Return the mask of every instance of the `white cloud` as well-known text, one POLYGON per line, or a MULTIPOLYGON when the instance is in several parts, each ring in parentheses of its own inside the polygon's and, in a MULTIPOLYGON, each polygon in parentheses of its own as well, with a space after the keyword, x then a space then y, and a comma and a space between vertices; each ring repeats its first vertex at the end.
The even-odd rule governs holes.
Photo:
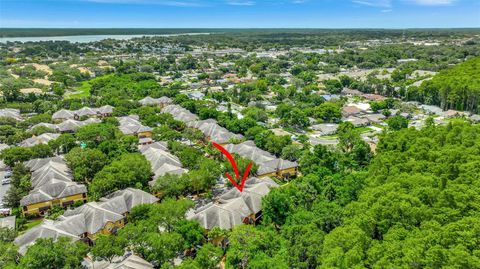
POLYGON ((352 0, 352 2, 357 4, 369 6, 376 7, 391 7, 392 5, 391 0, 352 0))
POLYGON ((171 0, 80 0, 83 1, 100 3, 109 4, 154 4, 167 6, 186 7, 190 7, 203 6, 203 4, 198 1, 194 0, 177 0, 179 1, 171 0))
POLYGON ((387 13, 392 12, 392 9, 384 9, 380 11, 383 13, 387 13))
POLYGON ((227 1, 228 6, 229 5, 242 6, 251 6, 255 5, 255 2, 253 1, 247 1, 233 0, 229 0, 231 1, 227 1))
POLYGON ((455 3, 457 1, 455 0, 408 0, 408 1, 418 5, 432 6, 445 5, 451 5, 455 3))

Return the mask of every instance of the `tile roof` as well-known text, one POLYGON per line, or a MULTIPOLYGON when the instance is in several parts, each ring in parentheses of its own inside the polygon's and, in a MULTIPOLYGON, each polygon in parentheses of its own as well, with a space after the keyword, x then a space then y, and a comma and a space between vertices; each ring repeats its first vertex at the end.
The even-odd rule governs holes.
POLYGON ((26 139, 19 143, 20 146, 23 147, 31 147, 42 144, 48 144, 49 141, 57 139, 60 135, 61 134, 51 133, 43 133, 43 134, 26 139))
POLYGON ((246 141, 239 144, 229 144, 224 147, 230 152, 238 154, 242 157, 251 160, 258 165, 258 169, 257 174, 262 175, 272 173, 281 170, 298 167, 297 163, 282 159, 276 157, 268 152, 261 149, 257 147, 253 141, 246 141))
POLYGON ((219 227, 227 230, 231 229, 235 226, 243 223, 243 220, 250 215, 259 213, 262 209, 261 199, 269 193, 271 189, 278 186, 274 181, 269 178, 261 179, 251 178, 246 181, 243 192, 239 192, 236 188, 232 188, 220 196, 217 202, 208 204, 193 211, 187 212, 187 219, 195 220, 198 221, 203 228, 210 230, 215 227, 219 227))
POLYGON ((23 206, 62 198, 78 194, 88 193, 85 185, 76 183, 72 179, 71 171, 70 171, 62 157, 51 157, 53 158, 38 159, 34 159, 26 163, 26 166, 32 171, 31 178, 32 189, 29 194, 22 198, 20 202, 21 206, 23 206))
POLYGON ((187 122, 198 120, 198 116, 192 113, 186 109, 178 105, 169 105, 161 109, 162 113, 167 113, 172 115, 175 120, 178 120, 186 123, 187 122))
POLYGON ((218 125, 217 121, 213 119, 208 119, 206 120, 196 121, 192 121, 187 124, 188 127, 199 129, 202 133, 212 141, 217 143, 222 144, 228 143, 231 139, 243 139, 242 135, 232 133, 225 128, 218 125))
POLYGON ((55 240, 62 236, 70 237, 74 240, 78 240, 86 233, 94 234, 101 230, 109 222, 115 222, 124 219, 126 213, 130 211, 132 207, 142 204, 149 204, 157 202, 159 200, 152 195, 141 190, 130 188, 123 190, 117 191, 103 198, 98 202, 90 202, 72 210, 68 210, 55 221, 46 219, 39 225, 29 230, 15 239, 15 244, 19 246, 20 252, 24 254, 27 248, 34 243, 37 238, 52 238, 55 240))

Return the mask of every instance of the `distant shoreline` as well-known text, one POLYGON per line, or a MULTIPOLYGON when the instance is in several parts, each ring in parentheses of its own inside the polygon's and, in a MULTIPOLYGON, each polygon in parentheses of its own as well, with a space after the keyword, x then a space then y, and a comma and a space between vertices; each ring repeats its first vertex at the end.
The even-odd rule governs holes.
POLYGON ((211 33, 178 33, 176 34, 171 34, 135 35, 105 35, 101 34, 97 35, 76 35, 54 36, 45 36, 13 37, 0 37, 0 43, 15 42, 37 42, 60 41, 67 41, 73 43, 84 43, 95 42, 107 39, 126 40, 135 38, 150 37, 167 37, 187 35, 207 35, 211 33))
POLYGON ((480 28, 412 28, 408 29, 396 28, 0 28, 0 38, 12 37, 47 37, 99 35, 158 35, 212 33, 258 33, 262 32, 279 33, 317 33, 355 31, 365 32, 374 31, 386 31, 390 32, 403 31, 429 31, 436 32, 440 31, 469 32, 479 32, 480 28))

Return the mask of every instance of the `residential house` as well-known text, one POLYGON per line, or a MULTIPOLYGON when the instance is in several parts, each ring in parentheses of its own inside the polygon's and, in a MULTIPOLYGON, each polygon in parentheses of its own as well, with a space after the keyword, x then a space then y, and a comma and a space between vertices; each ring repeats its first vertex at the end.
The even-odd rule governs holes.
POLYGON ((139 101, 139 103, 143 106, 157 106, 164 107, 173 103, 172 99, 169 98, 164 96, 159 98, 153 98, 149 96, 139 101))
POLYGON ((187 95, 189 98, 196 100, 200 100, 204 98, 205 94, 201 93, 203 92, 197 91, 191 91, 193 92, 188 92, 187 95))
POLYGON ((420 108, 424 110, 426 113, 430 114, 434 114, 440 116, 444 115, 443 114, 443 111, 441 107, 430 105, 421 105, 420 108))
POLYGON ((81 240, 87 242, 93 242, 99 234, 113 234, 125 225, 127 215, 133 207, 138 205, 155 203, 159 200, 152 195, 141 190, 130 188, 123 190, 117 191, 101 199, 97 202, 90 202, 72 210, 68 210, 56 220, 45 220, 39 225, 29 230, 25 233, 15 239, 15 243, 19 248, 19 253, 24 254, 29 246, 33 244, 37 238, 52 238, 55 240, 61 237, 68 237, 76 241, 81 240))
POLYGON ((78 184, 72 180, 71 172, 62 157, 54 157, 42 159, 34 159, 27 162, 26 166, 32 171, 31 176, 31 184, 33 189, 24 197, 20 201, 23 215, 42 215, 55 206, 68 207, 78 201, 86 203, 87 197, 87 190, 86 186, 82 184, 78 184))
POLYGON ((298 174, 298 163, 278 158, 277 158, 268 152, 261 149, 256 146, 254 142, 249 140, 239 144, 228 144, 224 146, 229 152, 238 154, 242 157, 254 161, 258 166, 257 176, 261 178, 266 177, 272 177, 289 178, 298 174))
POLYGON ((465 112, 455 110, 451 110, 451 109, 444 112, 443 113, 443 117, 448 118, 461 117, 463 116, 468 117, 469 114, 465 112))
POLYGON ((20 115, 20 111, 19 109, 5 108, 4 109, 0 109, 0 117, 16 119, 14 120, 19 121, 23 120, 22 116, 20 115))
POLYGON ((349 118, 343 119, 343 121, 350 122, 352 123, 354 127, 359 127, 366 126, 370 124, 369 120, 365 118, 361 118, 353 116, 351 116, 347 117, 349 118))
POLYGON ((23 141, 18 144, 22 147, 31 147, 42 144, 48 144, 49 141, 57 139, 60 135, 61 134, 51 133, 44 133, 38 136, 34 136, 23 141))
POLYGON ((479 123, 480 121, 480 115, 478 114, 474 114, 470 116, 470 120, 471 120, 476 123, 479 123))
POLYGON ((112 263, 108 266, 103 269, 153 269, 154 267, 153 265, 140 257, 134 254, 130 254, 130 255, 122 257, 122 259, 123 260, 112 263))
POLYGON ((387 118, 382 114, 377 113, 373 114, 368 114, 363 117, 368 120, 370 124, 379 124, 383 122, 387 118))
POLYGON ((312 130, 317 131, 319 135, 324 136, 328 135, 332 135, 336 133, 339 125, 335 123, 325 123, 321 124, 311 125, 312 130))
POLYGON ((52 120, 59 121, 61 121, 69 119, 75 119, 77 120, 84 116, 90 117, 94 117, 95 116, 101 118, 109 116, 113 113, 114 106, 106 105, 98 108, 94 108, 84 107, 80 109, 72 111, 70 110, 62 109, 56 112, 52 115, 52 120))
POLYGON ((52 114, 52 120, 62 120, 73 119, 74 117, 74 113, 72 111, 64 109, 62 109, 52 114))
POLYGON ((235 134, 222 127, 218 124, 216 120, 212 119, 206 119, 208 120, 194 121, 188 122, 187 127, 199 129, 205 136, 209 141, 215 142, 219 144, 224 145, 228 143, 233 139, 240 140, 244 138, 243 135, 235 134))
POLYGON ((90 118, 88 119, 83 121, 79 121, 71 119, 66 120, 56 125, 56 130, 62 133, 73 133, 77 131, 80 128, 86 125, 93 123, 101 123, 101 120, 94 118, 90 118))
POLYGON ((345 118, 346 117, 354 115, 357 115, 361 113, 361 111, 358 107, 354 106, 346 106, 342 108, 342 114, 345 118))
POLYGON ((119 122, 119 128, 122 133, 126 135, 134 135, 140 137, 138 138, 143 138, 152 137, 153 133, 152 134, 153 129, 140 123, 139 118, 137 115, 129 115, 131 116, 117 117, 117 119, 119 122))
POLYGON ((252 224, 257 222, 262 216, 262 198, 270 192, 271 188, 278 187, 278 184, 269 178, 260 179, 256 178, 249 178, 245 183, 242 193, 235 188, 230 189, 219 197, 216 202, 212 202, 195 210, 188 211, 185 218, 198 221, 203 228, 208 231, 216 227, 226 230, 229 230, 238 225, 243 224, 252 224))
POLYGON ((381 101, 385 99, 385 97, 377 94, 362 94, 362 98, 363 97, 366 99, 370 101, 381 101))
POLYGON ((185 123, 198 120, 198 116, 192 113, 186 109, 178 105, 168 105, 161 110, 162 113, 167 113, 172 115, 175 120, 177 120, 181 121, 185 123))
POLYGON ((150 182, 151 186, 157 178, 163 176, 167 174, 171 174, 180 175, 184 173, 188 172, 188 170, 182 167, 180 160, 175 156, 168 152, 168 148, 166 142, 156 142, 149 145, 139 146, 139 150, 151 164, 151 168, 154 175, 154 180, 150 182))
POLYGON ((359 96, 363 94, 363 93, 357 90, 345 88, 343 88, 341 92, 341 94, 348 96, 359 96))
POLYGON ((39 123, 37 124, 36 124, 32 126, 28 129, 28 131, 32 131, 34 129, 38 127, 43 127, 53 130, 51 131, 55 131, 57 126, 57 125, 49 123, 39 123))
POLYGON ((78 241, 83 239, 79 236, 83 234, 84 227, 84 223, 80 221, 75 221, 76 218, 69 219, 65 219, 62 221, 55 221, 46 219, 40 224, 28 230, 23 234, 17 237, 13 242, 19 247, 18 252, 23 255, 26 253, 29 246, 33 245, 38 238, 43 238, 56 240, 61 237, 65 237, 69 238, 74 241, 78 241), (66 227, 79 227, 79 235, 73 234, 69 232, 64 229, 66 227), (74 225, 68 224, 72 222, 76 223, 74 225))
POLYGON ((0 228, 6 228, 14 230, 16 229, 16 216, 8 216, 6 217, 0 218, 0 228))

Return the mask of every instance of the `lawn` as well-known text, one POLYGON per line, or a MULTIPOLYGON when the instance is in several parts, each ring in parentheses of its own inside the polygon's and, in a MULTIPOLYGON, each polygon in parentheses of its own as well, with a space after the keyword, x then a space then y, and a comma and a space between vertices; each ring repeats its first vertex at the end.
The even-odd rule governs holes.
POLYGON ((65 99, 77 99, 90 96, 90 87, 91 89, 90 81, 85 81, 81 83, 82 85, 78 88, 77 88, 75 92, 65 94, 65 99))
POLYGON ((90 96, 90 90, 92 86, 92 82, 98 81, 98 80, 106 78, 110 76, 112 76, 115 74, 110 74, 108 75, 100 76, 87 81, 85 81, 81 82, 81 86, 79 87, 73 92, 65 94, 64 97, 66 99, 77 99, 90 96))
POLYGON ((354 129, 355 131, 356 132, 360 134, 367 133, 372 131, 372 129, 368 127, 359 127, 354 129))
POLYGON ((19 235, 24 233, 30 229, 40 224, 43 220, 43 218, 36 218, 38 219, 33 219, 28 221, 27 223, 23 225, 22 229, 23 230, 19 232, 19 235))

